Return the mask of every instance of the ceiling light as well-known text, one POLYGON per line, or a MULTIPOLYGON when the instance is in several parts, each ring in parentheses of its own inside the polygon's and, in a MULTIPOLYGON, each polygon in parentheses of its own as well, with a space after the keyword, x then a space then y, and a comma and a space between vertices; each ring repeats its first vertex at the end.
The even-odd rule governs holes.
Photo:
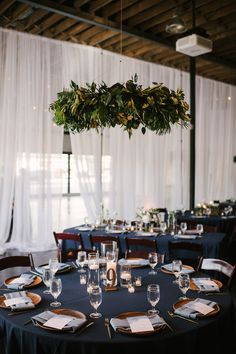
POLYGON ((187 30, 186 26, 184 22, 179 16, 175 14, 167 25, 165 29, 167 33, 176 34, 183 33, 187 30))

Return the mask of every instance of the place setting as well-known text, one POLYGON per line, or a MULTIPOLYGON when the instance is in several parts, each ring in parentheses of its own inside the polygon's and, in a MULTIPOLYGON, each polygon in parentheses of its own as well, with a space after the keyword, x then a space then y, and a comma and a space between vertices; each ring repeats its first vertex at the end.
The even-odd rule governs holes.
POLYGON ((5 285, 7 289, 0 289, 4 291, 9 289, 10 290, 16 290, 32 288, 38 286, 42 281, 42 279, 40 275, 31 274, 27 273, 22 273, 21 275, 10 277, 6 279, 5 278, 4 285, 5 285))
POLYGON ((50 258, 48 264, 41 265, 35 268, 35 272, 42 276, 43 274, 44 269, 49 269, 53 272, 54 276, 56 274, 60 274, 69 272, 75 268, 74 265, 59 262, 57 258, 50 258))
POLYGON ((15 315, 28 311, 35 309, 36 306, 40 304, 41 300, 41 296, 35 293, 30 292, 26 291, 13 291, 15 292, 6 293, 0 296, 0 308, 12 311, 7 315, 11 316, 15 315))

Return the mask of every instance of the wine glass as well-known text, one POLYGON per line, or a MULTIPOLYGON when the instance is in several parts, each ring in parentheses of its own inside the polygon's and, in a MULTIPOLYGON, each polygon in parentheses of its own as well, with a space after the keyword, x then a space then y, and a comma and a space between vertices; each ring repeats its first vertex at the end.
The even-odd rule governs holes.
POLYGON ((53 276, 53 274, 51 270, 52 269, 44 268, 42 270, 42 279, 44 283, 47 287, 49 289, 44 290, 43 293, 46 294, 51 294, 50 289, 50 283, 53 276))
POLYGON ((51 271, 53 275, 54 277, 59 268, 59 263, 57 258, 52 258, 50 259, 49 260, 49 268, 51 271))
POLYGON ((158 257, 156 252, 150 252, 148 255, 148 257, 149 263, 152 269, 149 273, 149 274, 154 275, 156 274, 156 271, 154 269, 158 262, 158 257))
POLYGON ((181 222, 180 227, 182 234, 184 235, 187 229, 187 223, 185 222, 181 222))
POLYGON ((173 283, 178 284, 178 278, 182 270, 182 261, 180 260, 173 260, 172 263, 172 271, 176 278, 174 282, 173 280, 173 283))
POLYGON ((183 296, 178 299, 180 300, 185 300, 187 299, 186 294, 186 293, 188 290, 190 286, 190 279, 189 274, 183 273, 181 274, 179 274, 178 282, 179 286, 179 288, 183 294, 183 296))
POLYGON ((83 268, 86 262, 87 256, 86 252, 84 251, 79 251, 77 255, 77 259, 76 263, 82 268, 77 271, 81 273, 82 273, 86 272, 83 268))
POLYGON ((147 298, 152 307, 152 309, 149 309, 148 312, 150 314, 158 314, 159 312, 155 307, 158 302, 159 302, 160 298, 160 288, 158 284, 149 284, 147 288, 147 298))
POLYGON ((166 222, 162 222, 164 221, 160 222, 160 229, 162 233, 161 234, 161 235, 165 235, 165 232, 167 228, 167 226, 166 222))
POLYGON ((198 233, 199 237, 200 237, 203 232, 204 231, 203 226, 202 224, 197 224, 196 227, 196 229, 198 233))
POLYGON ((99 318, 103 315, 102 314, 97 312, 98 307, 99 307, 102 302, 102 289, 98 286, 93 286, 90 291, 89 293, 89 297, 90 303, 95 310, 95 312, 91 313, 89 316, 93 318, 99 318))
POLYGON ((50 306, 54 307, 58 307, 62 304, 56 300, 60 294, 62 290, 62 283, 60 278, 57 278, 53 277, 50 282, 50 291, 54 299, 54 300, 51 304, 50 302, 50 306))

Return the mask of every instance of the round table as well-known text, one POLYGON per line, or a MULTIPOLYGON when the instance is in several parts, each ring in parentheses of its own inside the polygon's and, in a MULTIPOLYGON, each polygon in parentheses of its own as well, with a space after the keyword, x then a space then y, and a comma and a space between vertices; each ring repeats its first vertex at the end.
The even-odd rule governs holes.
MULTIPOLYGON (((166 274, 159 270, 156 275, 148 275, 150 268, 136 268, 131 270, 133 276, 142 275, 142 286, 137 288, 134 294, 129 293, 126 288, 118 287, 118 291, 103 291, 103 301, 98 310, 104 315, 99 319, 95 320, 95 324, 87 329, 82 334, 77 334, 49 331, 36 327, 32 323, 23 325, 30 317, 44 310, 52 300, 52 296, 43 294, 45 288, 43 284, 35 288, 30 289, 30 291, 39 294, 43 299, 36 309, 14 316, 8 316, 9 310, 5 309, 0 309, 0 320, 2 348, 2 352, 6 354, 47 354, 51 353, 64 354, 105 354, 118 353, 140 354, 157 352, 163 354, 171 354, 175 352, 185 354, 210 353, 218 354, 234 343, 233 333, 234 327, 233 308, 230 294, 226 291, 223 295, 214 295, 208 296, 189 290, 187 294, 190 298, 200 297, 210 299, 217 302, 220 306, 220 312, 215 316, 198 320, 198 325, 182 319, 169 317, 168 312, 181 294, 177 285, 173 284, 173 276, 166 274), (112 331, 112 339, 109 338, 104 322, 105 317, 110 318, 127 311, 137 311, 146 312, 150 307, 146 294, 147 284, 156 283, 160 284, 161 297, 157 306, 161 315, 169 324, 173 328, 173 333, 168 327, 150 336, 130 336, 112 331)), ((59 298, 62 303, 61 307, 78 310, 88 316, 92 311, 85 285, 79 285, 79 274, 76 269, 72 271, 59 275, 62 280, 63 290, 59 298)))

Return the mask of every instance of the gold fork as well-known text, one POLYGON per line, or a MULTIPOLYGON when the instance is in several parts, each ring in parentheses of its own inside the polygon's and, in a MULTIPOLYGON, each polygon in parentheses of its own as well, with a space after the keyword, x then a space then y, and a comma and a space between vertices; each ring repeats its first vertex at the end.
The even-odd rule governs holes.
POLYGON ((168 314, 172 317, 177 317, 193 323, 198 324, 198 322, 193 320, 180 315, 174 313, 170 311, 168 311, 168 314))
POLYGON ((111 339, 111 335, 110 324, 109 318, 105 318, 104 322, 105 326, 107 329, 108 334, 110 339, 111 339))

